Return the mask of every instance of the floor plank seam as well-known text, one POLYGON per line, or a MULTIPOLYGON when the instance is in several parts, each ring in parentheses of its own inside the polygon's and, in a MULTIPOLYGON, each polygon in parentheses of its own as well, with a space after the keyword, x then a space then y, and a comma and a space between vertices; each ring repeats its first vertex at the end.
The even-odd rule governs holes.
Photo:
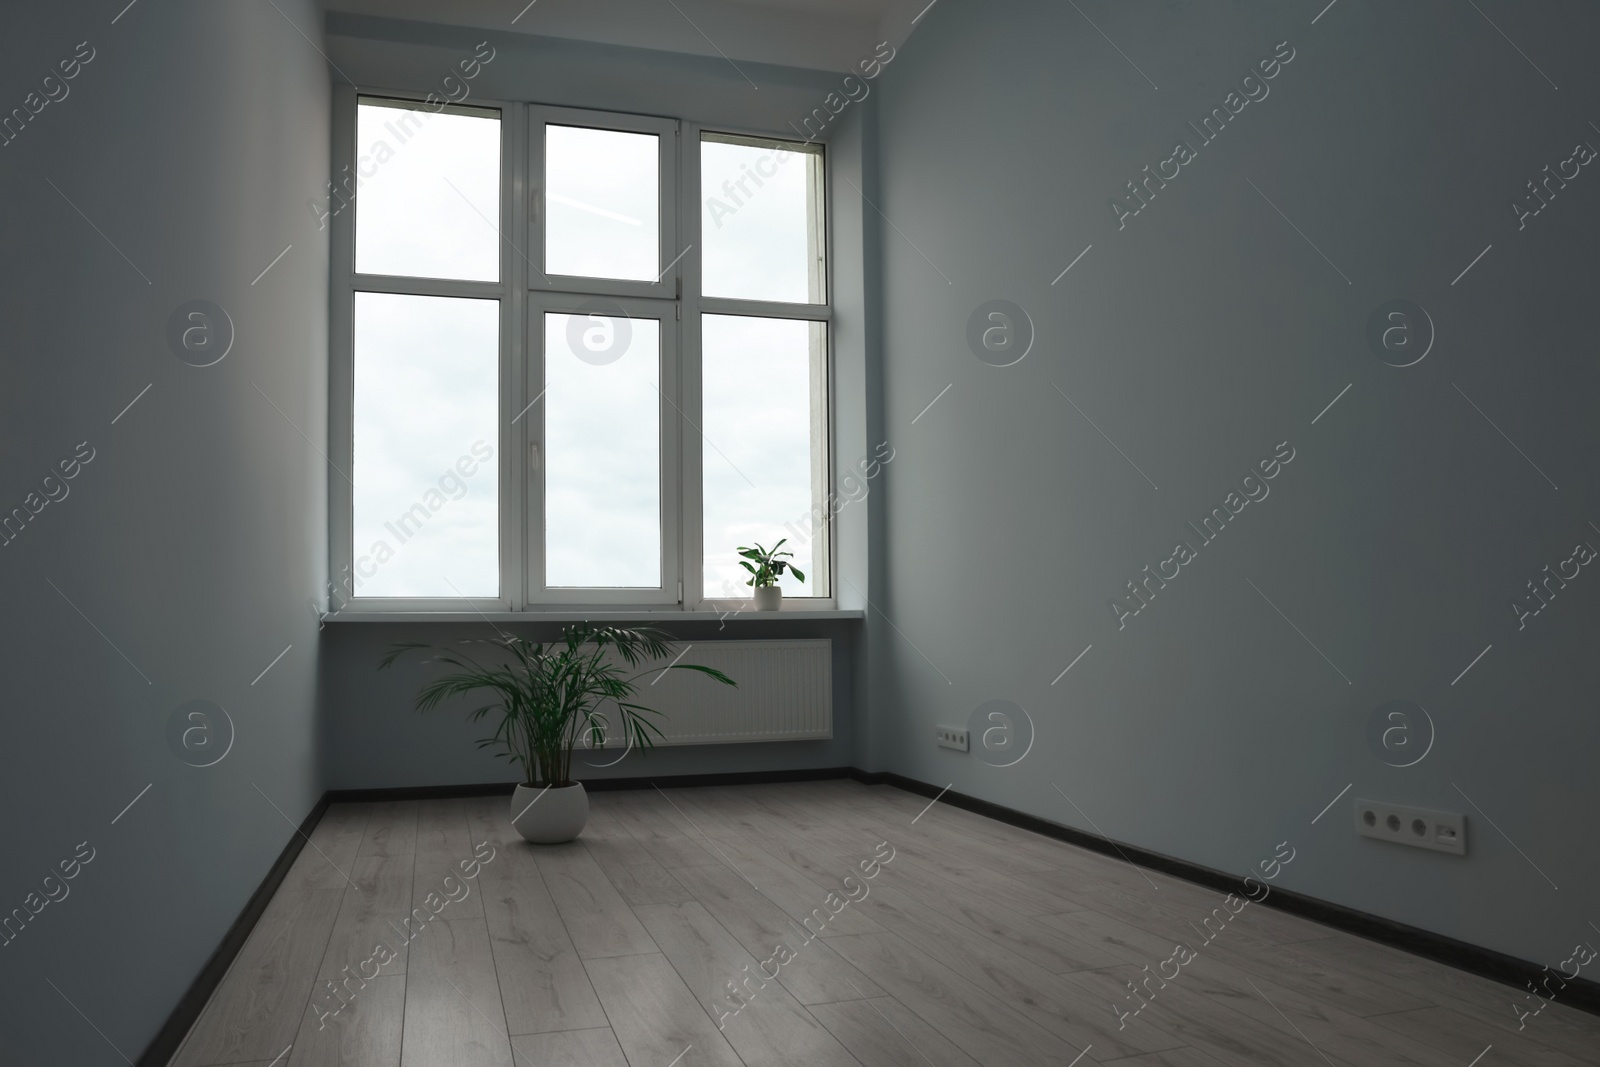
POLYGON ((692 1037, 695 1061, 748 1067, 960 1063, 970 1067, 1208 1064, 1321 1061, 1342 1067, 1386 1060, 1414 1067, 1461 1067, 1493 1039, 1493 1056, 1548 1067, 1584 1067, 1600 1039, 1596 1019, 1564 1004, 1522 1034, 1496 1016, 1503 984, 1289 911, 1250 912, 1259 922, 1208 949, 1186 983, 1163 982, 1135 1030, 1120 1031, 1104 1007, 1148 974, 1155 944, 1183 934, 1180 920, 1191 902, 1210 900, 1213 888, 1173 877, 1172 894, 1154 894, 1112 857, 952 806, 926 808, 900 788, 840 782, 596 793, 590 833, 571 846, 529 847, 503 822, 502 797, 338 806, 325 813, 318 844, 342 864, 354 845, 349 879, 333 884, 323 860, 307 849, 269 902, 272 927, 258 926, 230 966, 170 1063, 262 1064, 277 1049, 243 1060, 281 1029, 294 1035, 293 1056, 364 1056, 371 1040, 385 1051, 370 1067, 419 1067, 459 1033, 494 1064, 530 1067, 531 1053, 661 1067, 692 1037), (452 919, 429 949, 426 982, 416 986, 416 942, 406 941, 406 968, 365 999, 339 1002, 365 1012, 336 1035, 317 1035, 316 995, 342 947, 365 937, 380 905, 401 891, 415 908, 419 887, 442 870, 463 829, 519 857, 478 881, 478 914, 452 919), (834 892, 859 841, 899 844, 889 875, 804 942, 742 1005, 752 1009, 735 1026, 708 982, 765 975, 764 941, 794 945, 795 914, 834 892), (288 980, 310 967, 310 990, 302 1001, 288 980), (434 978, 454 978, 470 1013, 434 978), (277 977, 261 974, 261 960, 277 961, 277 977), (492 1018, 491 980, 503 1015, 492 1018), (993 862, 1014 847, 1016 862, 993 862))

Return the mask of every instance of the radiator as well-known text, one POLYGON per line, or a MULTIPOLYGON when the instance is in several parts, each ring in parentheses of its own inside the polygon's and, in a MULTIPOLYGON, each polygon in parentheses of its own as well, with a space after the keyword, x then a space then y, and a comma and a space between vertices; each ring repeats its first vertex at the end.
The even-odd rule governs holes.
MULTIPOLYGON (((671 656, 659 663, 663 668, 681 653, 681 661, 717 668, 739 683, 735 689, 693 671, 651 669, 637 680, 638 692, 631 702, 655 709, 662 714, 648 717, 664 736, 653 739, 657 745, 715 744, 832 738, 831 640, 825 639, 715 641, 674 644, 671 656)), ((622 748, 624 743, 614 708, 602 709, 607 735, 601 748, 622 748)), ((580 747, 591 747, 585 737, 580 747)))

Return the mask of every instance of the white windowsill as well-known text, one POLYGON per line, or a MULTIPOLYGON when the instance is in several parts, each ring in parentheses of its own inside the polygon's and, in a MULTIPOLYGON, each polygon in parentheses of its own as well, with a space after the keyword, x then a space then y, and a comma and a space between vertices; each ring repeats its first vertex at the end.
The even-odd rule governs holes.
POLYGON ((438 623, 445 622, 480 623, 552 622, 571 623, 587 621, 611 623, 620 622, 711 622, 838 621, 863 619, 866 613, 860 609, 785 608, 774 612, 760 612, 753 609, 739 611, 600 608, 588 611, 569 609, 563 610, 489 611, 406 611, 349 609, 322 617, 326 623, 438 623))

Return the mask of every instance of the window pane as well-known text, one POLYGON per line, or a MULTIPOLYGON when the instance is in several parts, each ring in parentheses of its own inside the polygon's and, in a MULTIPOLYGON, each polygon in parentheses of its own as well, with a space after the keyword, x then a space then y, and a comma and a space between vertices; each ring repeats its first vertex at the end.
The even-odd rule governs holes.
POLYGON ((708 296, 808 303, 825 303, 825 247, 822 235, 822 157, 817 146, 706 135, 701 144, 703 293, 708 296))
POLYGON ((545 317, 545 381, 546 585, 550 587, 655 588, 661 587, 660 412, 660 323, 655 319, 547 313, 545 317))
POLYGON ((360 273, 492 281, 499 279, 500 124, 498 111, 452 108, 435 113, 427 108, 390 105, 369 99, 359 102, 357 116, 357 180, 359 185, 355 270, 360 273))
POLYGON ((703 381, 704 597, 717 599, 751 597, 747 574, 738 564, 737 548, 758 543, 768 548, 782 538, 808 579, 802 584, 787 572, 779 582, 785 596, 828 596, 826 565, 826 350, 825 323, 705 314, 702 320, 703 381))
POLYGON ((364 293, 355 294, 354 339, 354 547, 356 594, 365 597, 498 597, 498 399, 499 303, 493 300, 364 293))
POLYGON ((548 274, 603 278, 655 281, 660 273, 659 206, 659 139, 656 135, 553 125, 547 125, 545 192, 546 237, 545 260, 548 274))

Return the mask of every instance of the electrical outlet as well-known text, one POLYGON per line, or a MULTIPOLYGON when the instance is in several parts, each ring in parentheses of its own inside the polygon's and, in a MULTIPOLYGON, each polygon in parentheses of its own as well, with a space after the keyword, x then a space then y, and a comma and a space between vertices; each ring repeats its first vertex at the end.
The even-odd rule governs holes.
POLYGON ((969 751, 969 734, 967 729, 939 725, 936 729, 936 739, 939 746, 953 749, 964 752, 969 751))
POLYGON ((1465 855, 1465 820, 1463 814, 1443 812, 1357 798, 1355 802, 1354 813, 1356 831, 1363 836, 1458 855, 1465 855))

